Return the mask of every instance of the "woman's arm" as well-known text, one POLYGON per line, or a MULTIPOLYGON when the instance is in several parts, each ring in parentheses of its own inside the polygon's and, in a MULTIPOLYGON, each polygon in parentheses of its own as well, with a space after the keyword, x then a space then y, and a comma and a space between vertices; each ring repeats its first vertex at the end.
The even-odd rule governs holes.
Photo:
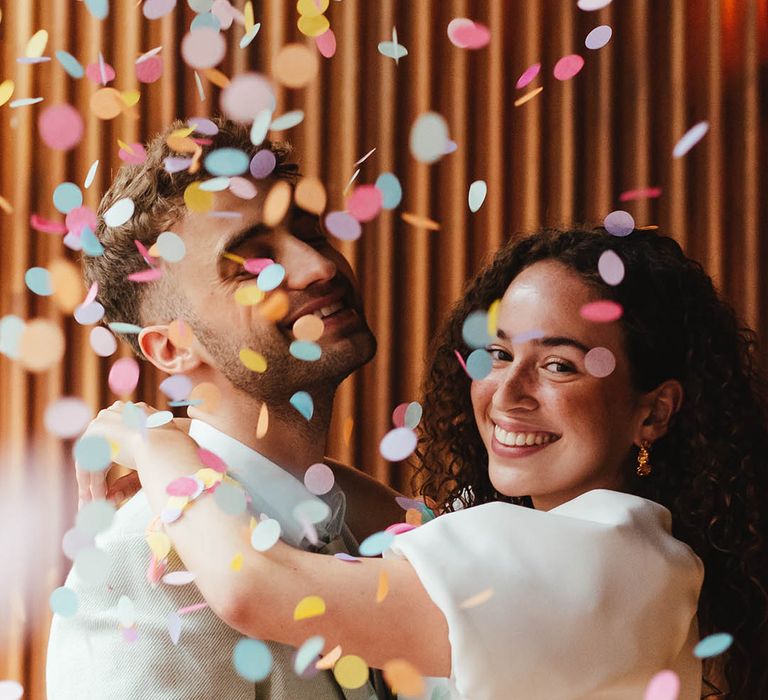
MULTIPOLYGON (((370 666, 380 667, 388 660, 402 658, 412 662, 424 675, 447 676, 451 670, 447 623, 440 609, 431 601, 411 565, 407 561, 372 559, 352 564, 333 557, 299 551, 280 542, 266 553, 256 552, 250 545, 248 516, 234 517, 224 514, 212 498, 204 495, 197 499, 167 531, 187 568, 195 573, 198 587, 216 615, 244 634, 298 646, 311 635, 320 635, 325 638, 327 650, 340 643, 345 654, 353 653, 362 656, 370 666), (322 597, 326 607, 325 614, 300 621, 292 620, 296 604, 309 595, 322 597), (382 575, 387 577, 388 594, 381 603, 375 602, 382 575), (242 554, 243 564, 237 572, 230 565, 236 554, 242 554)), ((194 441, 173 426, 152 429, 146 441, 135 443, 136 467, 154 511, 160 513, 167 499, 165 486, 175 478, 192 474, 201 467, 194 441)))

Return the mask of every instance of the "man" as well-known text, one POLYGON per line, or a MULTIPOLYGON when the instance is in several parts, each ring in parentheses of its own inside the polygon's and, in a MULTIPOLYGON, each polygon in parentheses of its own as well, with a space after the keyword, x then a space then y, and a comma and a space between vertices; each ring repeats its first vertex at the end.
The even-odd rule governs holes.
MULTIPOLYGON (((287 149, 271 143, 261 147, 274 155, 274 170, 264 178, 219 179, 200 188, 213 174, 195 171, 210 153, 226 148, 253 154, 247 126, 218 119, 205 135, 184 133, 185 124, 177 123, 150 143, 144 164, 122 168, 100 204, 97 236, 105 252, 83 259, 88 283, 98 282, 98 297, 108 319, 141 327, 141 332, 124 336, 137 354, 170 375, 185 375, 199 391, 190 401, 191 437, 225 463, 229 475, 244 485, 253 515, 265 514, 281 522, 282 538, 294 545, 331 553, 355 548, 340 482, 358 493, 358 514, 367 513, 366 498, 394 494, 353 470, 335 466, 336 486, 321 498, 308 492, 300 481, 308 466, 322 462, 335 391, 340 381, 375 355, 375 340, 367 325, 349 265, 322 233, 318 218, 294 205, 287 208, 267 199, 273 185, 295 182, 297 167, 287 161, 287 149), (321 318, 320 357, 311 362, 291 355, 294 324, 316 325, 321 318), (185 256, 166 255, 175 262, 161 262, 162 246, 152 248, 161 233, 172 230, 184 242, 185 256), (258 270, 271 263, 279 281, 279 288, 265 293, 255 288, 258 270), (309 501, 326 516, 313 528, 296 516, 294 508, 309 501), (134 214, 118 226, 109 209, 125 198, 133 201, 134 214), (141 283, 127 277, 151 266, 161 270, 159 278, 141 283), (182 170, 174 173, 180 157, 195 151, 182 170), (304 391, 302 405, 294 397, 304 391)), ((307 678, 295 674, 291 648, 270 643, 274 659, 270 676, 255 686, 242 678, 233 667, 233 648, 241 637, 205 608, 197 588, 164 584, 162 574, 185 568, 175 555, 151 555, 145 537, 158 529, 142 491, 120 508, 108 530, 98 535, 91 549, 110 559, 100 577, 78 557, 66 584, 78 597, 78 613, 70 618, 54 617, 48 651, 48 687, 50 700, 77 698, 313 698, 367 698, 386 694, 379 674, 357 690, 342 689, 328 670, 307 678)), ((400 512, 391 497, 383 518, 394 523, 400 512)), ((97 478, 92 485, 97 498, 105 494, 97 478)), ((373 530, 367 522, 356 534, 362 536, 373 530)), ((356 493, 350 493, 350 510, 355 512, 356 493)), ((237 569, 237 553, 232 551, 232 568, 237 569)))

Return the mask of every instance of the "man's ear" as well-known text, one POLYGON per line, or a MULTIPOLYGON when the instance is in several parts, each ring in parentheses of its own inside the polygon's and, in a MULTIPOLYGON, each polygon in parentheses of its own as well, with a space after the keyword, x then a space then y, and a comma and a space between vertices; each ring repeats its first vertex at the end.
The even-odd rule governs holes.
POLYGON ((194 349, 195 343, 188 347, 182 347, 175 344, 169 336, 168 325, 153 325, 142 328, 138 336, 138 342, 144 356, 156 367, 165 373, 170 374, 186 373, 198 367, 204 362, 194 349))
POLYGON ((684 397, 684 389, 678 380, 671 379, 664 382, 654 389, 646 394, 642 403, 642 413, 644 417, 637 430, 635 442, 639 445, 644 439, 652 443, 667 433, 672 416, 680 410, 684 397))

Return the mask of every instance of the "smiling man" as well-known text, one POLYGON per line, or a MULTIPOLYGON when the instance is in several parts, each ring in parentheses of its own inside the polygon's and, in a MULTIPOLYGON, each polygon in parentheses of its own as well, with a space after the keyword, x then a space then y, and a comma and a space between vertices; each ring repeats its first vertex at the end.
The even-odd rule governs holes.
MULTIPOLYGON (((149 144, 144 164, 123 167, 101 202, 97 236, 104 248, 103 255, 83 258, 88 283, 98 282, 98 299, 104 307, 106 320, 134 324, 143 330, 124 337, 137 354, 169 375, 185 375, 194 386, 206 386, 205 401, 189 408, 191 437, 226 463, 229 475, 243 486, 253 515, 267 514, 281 523, 282 538, 294 545, 326 553, 355 550, 356 539, 372 533, 370 501, 385 498, 378 510, 382 522, 394 522, 400 513, 388 489, 351 469, 335 464, 336 484, 326 495, 315 496, 301 483, 306 468, 323 460, 335 389, 343 379, 372 358, 377 344, 366 322, 351 266, 326 238, 318 217, 296 206, 278 207, 268 196, 274 186, 291 189, 297 178, 297 166, 289 162, 287 147, 264 143, 250 173, 263 177, 213 177, 214 173, 190 172, 212 152, 227 148, 254 155, 246 125, 218 119, 196 125, 203 133, 184 134, 185 123, 177 123, 149 144), (184 243, 185 255, 174 263, 160 261, 152 248, 161 232, 175 232, 184 243), (291 348, 297 323, 320 333, 312 360, 291 348), (129 222, 109 228, 103 215, 121 199, 132 199, 135 211, 129 222), (312 529, 293 512, 307 502, 326 516, 312 529), (258 271, 271 264, 278 287, 264 293, 255 286, 258 271), (130 281, 129 276, 152 265, 161 270, 160 278, 147 282, 130 281), (290 399, 299 391, 311 396, 311 408, 296 409, 290 399), (205 151, 180 164, 180 154, 199 146, 205 151), (178 332, 180 320, 189 325, 191 337, 178 332), (349 504, 339 484, 351 490, 349 504), (263 434, 264 414, 268 415, 268 430, 263 434)), ((82 546, 105 551, 110 563, 101 577, 76 563, 66 582, 80 601, 77 614, 70 618, 54 617, 48 651, 48 695, 51 700, 82 698, 361 698, 387 695, 379 673, 357 690, 342 689, 329 671, 300 676, 293 670, 293 648, 270 643, 273 662, 269 678, 254 684, 243 679, 233 668, 233 649, 241 636, 205 609, 184 610, 203 601, 195 586, 170 586, 161 581, 162 572, 185 568, 172 552, 165 563, 152 559, 145 539, 154 517, 141 490, 119 509, 110 528, 82 546), (168 620, 181 617, 181 633, 177 643, 168 632, 168 620)), ((94 497, 103 496, 103 487, 94 481, 94 497)))

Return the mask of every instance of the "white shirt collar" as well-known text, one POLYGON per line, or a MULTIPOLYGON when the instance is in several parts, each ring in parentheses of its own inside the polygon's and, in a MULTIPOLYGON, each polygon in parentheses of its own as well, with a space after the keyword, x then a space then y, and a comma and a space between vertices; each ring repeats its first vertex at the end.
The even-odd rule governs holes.
POLYGON ((326 495, 317 496, 308 491, 304 484, 278 465, 248 446, 207 423, 198 419, 192 419, 189 434, 199 446, 212 452, 222 459, 228 468, 228 474, 241 483, 251 497, 251 510, 256 515, 263 513, 280 522, 282 539, 293 546, 302 548, 308 543, 304 526, 293 514, 294 508, 302 502, 311 501, 323 501, 330 509, 330 516, 315 526, 320 541, 329 541, 340 534, 344 523, 346 500, 344 492, 336 485, 326 495))

